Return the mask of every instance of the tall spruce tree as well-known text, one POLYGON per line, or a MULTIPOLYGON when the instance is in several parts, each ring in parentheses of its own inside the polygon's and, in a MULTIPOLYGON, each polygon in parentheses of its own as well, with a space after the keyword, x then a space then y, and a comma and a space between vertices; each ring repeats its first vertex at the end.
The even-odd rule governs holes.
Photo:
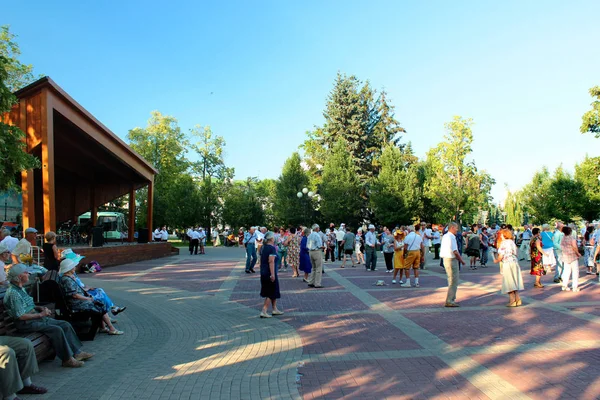
POLYGON ((360 211, 363 218, 370 219, 368 196, 369 192, 368 188, 374 178, 379 174, 380 166, 379 159, 386 144, 391 143, 399 146, 400 134, 405 131, 394 117, 394 107, 389 104, 385 91, 379 93, 370 86, 369 82, 363 83, 356 77, 338 73, 333 88, 328 97, 324 112, 325 124, 308 133, 308 138, 303 145, 306 155, 306 159, 311 171, 319 184, 321 177, 321 167, 325 165, 332 152, 334 145, 339 142, 343 146, 358 179, 361 200, 360 211))

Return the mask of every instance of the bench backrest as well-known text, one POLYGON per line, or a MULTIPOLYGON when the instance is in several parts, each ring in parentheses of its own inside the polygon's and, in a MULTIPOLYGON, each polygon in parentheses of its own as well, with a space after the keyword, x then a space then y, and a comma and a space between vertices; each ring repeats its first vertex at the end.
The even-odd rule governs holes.
POLYGON ((13 335, 16 331, 14 324, 12 320, 8 315, 4 307, 4 297, 6 292, 7 286, 1 286, 0 289, 0 336, 9 335, 13 335))

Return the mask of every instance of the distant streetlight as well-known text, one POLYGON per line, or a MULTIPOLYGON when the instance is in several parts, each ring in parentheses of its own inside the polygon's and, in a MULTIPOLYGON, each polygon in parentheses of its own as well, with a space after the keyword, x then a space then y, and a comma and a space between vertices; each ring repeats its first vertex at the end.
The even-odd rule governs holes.
POLYGON ((305 194, 307 194, 309 190, 308 191, 308 187, 307 189, 306 187, 302 189, 302 193, 305 194))

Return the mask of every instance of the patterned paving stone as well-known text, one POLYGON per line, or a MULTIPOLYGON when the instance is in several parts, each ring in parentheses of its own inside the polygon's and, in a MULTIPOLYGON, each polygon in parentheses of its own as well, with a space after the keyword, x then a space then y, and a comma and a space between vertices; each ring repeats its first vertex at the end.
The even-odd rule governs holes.
POLYGON ((424 357, 407 360, 378 360, 335 362, 309 362, 300 370, 303 374, 300 389, 304 399, 446 399, 450 398, 463 399, 489 399, 485 395, 454 370, 450 368, 442 361, 435 357, 424 357))
POLYGON ((525 307, 487 310, 476 310, 464 312, 406 314, 407 317, 454 347, 487 346, 497 344, 528 344, 581 340, 594 340, 600 337, 600 325, 582 321, 574 317, 543 308, 525 307))
POLYGON ((506 354, 478 354, 471 357, 487 367, 502 378, 513 383, 520 390, 531 398, 543 400, 564 399, 598 399, 600 395, 600 380, 597 375, 600 370, 600 353, 596 350, 564 351, 531 351, 526 353, 506 354))
MULTIPOLYGON (((398 287, 398 290, 393 290, 379 291, 374 288, 367 292, 386 305, 395 310, 410 309, 421 309, 434 308, 439 309, 444 305, 447 292, 443 287, 438 289, 416 288, 402 288, 398 287)), ((459 288, 457 296, 457 300, 463 306, 497 306, 506 304, 507 300, 502 296, 490 293, 480 289, 470 288, 459 288)))
MULTIPOLYGON (((282 293, 282 298, 278 300, 284 310, 288 312, 311 312, 318 311, 332 313, 339 311, 367 310, 367 306, 357 301, 356 297, 349 293, 337 292, 333 293, 316 289, 311 289, 303 293, 282 293)), ((259 295, 260 290, 258 287, 255 294, 243 292, 232 292, 231 300, 260 311, 262 307, 263 301, 259 295)))
POLYGON ((406 350, 423 348, 399 329, 388 322, 381 316, 374 314, 357 314, 350 315, 306 316, 285 316, 281 320, 294 327, 302 339, 304 354, 326 354, 330 353, 341 354, 350 354, 358 352, 378 352, 390 350, 406 350))
MULTIPOLYGON (((385 288, 388 289, 402 289, 400 290, 410 289, 410 287, 404 287, 397 284, 391 284, 393 275, 385 273, 379 276, 372 275, 365 272, 366 276, 354 277, 347 277, 347 279, 355 285, 362 289, 369 290, 373 290, 385 288), (378 280, 383 280, 385 284, 383 287, 374 285, 378 280)), ((419 281, 421 289, 431 288, 436 289, 443 286, 447 282, 446 280, 436 276, 427 276, 421 275, 419 281)), ((411 273, 411 281, 414 283, 413 275, 411 273)))

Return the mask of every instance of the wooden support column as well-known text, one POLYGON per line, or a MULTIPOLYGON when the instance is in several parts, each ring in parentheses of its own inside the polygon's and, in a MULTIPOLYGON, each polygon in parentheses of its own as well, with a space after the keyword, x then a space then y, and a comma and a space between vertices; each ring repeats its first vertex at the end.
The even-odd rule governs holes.
POLYGON ((42 93, 41 108, 41 131, 42 141, 41 145, 42 167, 42 182, 43 204, 44 232, 52 231, 56 231, 55 185, 54 174, 54 133, 53 110, 52 101, 46 88, 42 93))
POLYGON ((152 240, 153 226, 153 180, 149 182, 148 186, 147 209, 147 219, 148 235, 149 235, 148 239, 151 243, 152 240))
POLYGON ((133 184, 130 189, 129 198, 129 210, 128 233, 128 242, 134 242, 135 220, 135 213, 136 209, 135 198, 135 189, 133 184))
POLYGON ((22 180, 21 184, 22 188, 22 223, 23 229, 27 229, 29 227, 35 227, 35 213, 34 190, 34 175, 33 168, 29 170, 23 171, 21 173, 22 180))

